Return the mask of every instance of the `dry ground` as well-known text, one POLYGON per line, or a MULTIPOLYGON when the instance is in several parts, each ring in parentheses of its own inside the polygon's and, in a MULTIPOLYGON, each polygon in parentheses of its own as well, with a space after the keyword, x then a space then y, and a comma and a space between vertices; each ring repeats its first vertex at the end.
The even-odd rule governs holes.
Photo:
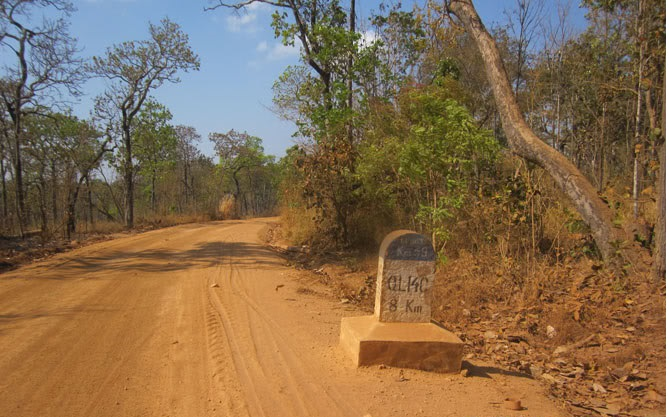
POLYGON ((357 306, 340 303, 313 273, 290 268, 284 259, 265 246, 259 238, 269 219, 184 225, 94 244, 0 275, 0 416, 373 416, 564 416, 564 412, 546 397, 540 384, 523 373, 505 371, 491 364, 469 359, 470 377, 405 370, 401 379, 398 369, 378 367, 356 369, 338 347, 339 322, 343 316, 367 314, 357 306), (520 397, 526 410, 508 411, 500 405, 506 397, 520 397))
MULTIPOLYGON (((625 276, 616 276, 596 261, 583 257, 559 263, 538 259, 535 273, 524 275, 501 270, 498 258, 479 253, 475 256, 462 251, 438 269, 435 284, 433 318, 458 335, 465 343, 466 357, 492 363, 495 367, 532 378, 543 385, 546 395, 572 416, 588 416, 653 417, 666 415, 666 284, 648 276, 649 269, 638 263, 625 276)), ((284 247, 284 251, 296 266, 309 270, 330 287, 335 296, 347 303, 372 312, 378 260, 377 254, 349 252, 312 254, 308 248, 284 247)), ((281 243, 282 228, 278 223, 270 229, 269 239, 281 243)))

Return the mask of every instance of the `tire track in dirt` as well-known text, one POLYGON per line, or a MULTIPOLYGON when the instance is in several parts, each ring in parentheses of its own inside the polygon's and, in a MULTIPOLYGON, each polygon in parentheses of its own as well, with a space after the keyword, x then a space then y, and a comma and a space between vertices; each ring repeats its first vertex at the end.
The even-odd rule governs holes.
MULTIPOLYGON (((41 262, 1 276, 9 280, 0 292, 0 299, 7 300, 0 308, 0 318, 23 315, 46 318, 55 315, 69 316, 77 314, 83 305, 97 304, 91 300, 102 298, 113 304, 122 304, 123 294, 115 301, 109 296, 119 290, 117 281, 132 279, 132 274, 125 274, 119 278, 112 271, 126 267, 129 259, 137 254, 165 247, 165 242, 175 235, 185 242, 201 232, 202 226, 182 231, 180 226, 93 245, 76 251, 75 254, 59 255, 51 260, 41 262), (30 306, 27 312, 23 305, 15 305, 14 301, 22 299, 23 293, 32 293, 30 306), (47 280, 49 291, 35 290, 45 286, 43 280, 47 280), (112 258, 110 254, 118 253, 120 257, 112 258), (107 256, 96 256, 105 252, 107 256), (66 257, 65 261, 61 261, 60 257, 66 257), (156 234, 161 237, 156 240, 156 234), (117 251, 118 247, 124 250, 117 251)), ((50 339, 62 332, 63 328, 52 328, 42 337, 38 339, 31 329, 26 328, 24 342, 30 341, 30 345, 25 348, 29 351, 39 350, 45 338, 50 339)), ((224 224, 223 230, 233 226, 224 224)), ((10 355, 8 363, 15 362, 10 355)), ((0 376, 4 371, 0 365, 0 376)), ((4 352, 5 356, 13 352, 4 352)))
MULTIPOLYGON (((212 377, 217 388, 223 397, 222 402, 229 416, 250 416, 249 408, 240 385, 240 378, 231 353, 234 348, 231 338, 235 336, 231 334, 229 322, 218 310, 215 297, 210 289, 213 280, 204 280, 204 292, 206 296, 206 326, 209 360, 211 364, 212 377)), ((213 274, 217 277, 222 267, 223 245, 219 244, 217 249, 219 256, 213 274)), ((227 231, 221 236, 221 240, 226 241, 230 238, 231 234, 227 231)))
POLYGON ((134 416, 216 417, 361 416, 388 417, 459 415, 513 417, 518 413, 497 408, 493 404, 514 392, 525 392, 522 398, 532 416, 555 417, 561 415, 540 392, 534 381, 508 375, 492 366, 481 367, 486 376, 470 378, 405 370, 402 382, 397 379, 398 370, 390 368, 355 368, 337 346, 341 316, 368 314, 323 296, 310 295, 299 290, 305 285, 325 295, 328 291, 307 273, 294 271, 277 255, 258 242, 258 233, 269 220, 251 220, 240 222, 218 222, 205 225, 186 225, 69 252, 67 263, 57 257, 0 276, 0 417, 90 417, 134 416))
MULTIPOLYGON (((323 385, 314 376, 319 374, 305 361, 305 355, 299 355, 279 330, 283 327, 277 323, 253 299, 254 293, 244 284, 262 281, 263 270, 238 264, 244 260, 235 251, 235 246, 231 246, 229 252, 222 254, 223 261, 218 274, 222 289, 218 291, 213 287, 209 292, 211 301, 224 327, 236 370, 245 389, 249 404, 253 404, 254 415, 271 416, 352 416, 364 414, 352 410, 342 395, 323 385)), ((266 250, 265 257, 277 257, 271 252, 266 250)))

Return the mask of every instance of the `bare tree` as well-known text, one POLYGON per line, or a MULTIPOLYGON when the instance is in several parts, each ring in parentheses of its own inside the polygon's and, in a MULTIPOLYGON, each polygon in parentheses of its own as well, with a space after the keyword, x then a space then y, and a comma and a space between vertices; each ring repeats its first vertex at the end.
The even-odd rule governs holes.
POLYGON ((188 35, 181 30, 179 25, 166 18, 158 25, 149 24, 150 39, 141 41, 129 41, 110 47, 103 57, 95 57, 90 68, 95 75, 107 79, 110 83, 104 95, 104 99, 111 103, 120 115, 119 120, 122 145, 123 162, 122 167, 125 186, 125 221, 127 229, 134 227, 134 168, 133 157, 132 122, 141 109, 150 91, 159 87, 166 82, 178 83, 180 80, 177 74, 181 71, 199 70, 200 60, 189 46, 188 35))
POLYGON ((555 149, 561 150, 562 128, 562 105, 563 95, 562 86, 564 75, 563 51, 568 42, 573 38, 573 29, 569 22, 569 16, 571 8, 571 0, 566 0, 565 2, 557 1, 557 23, 554 24, 550 19, 544 27, 544 38, 546 43, 543 48, 549 56, 550 72, 551 95, 554 101, 553 109, 554 111, 552 132, 553 136, 552 144, 555 149))
POLYGON ((27 113, 35 112, 39 105, 47 106, 54 103, 63 89, 74 95, 79 93, 78 87, 85 77, 81 69, 82 60, 77 55, 76 39, 69 35, 69 24, 66 19, 73 10, 72 4, 65 0, 5 0, 0 3, 0 46, 3 52, 8 51, 11 58, 7 58, 0 81, 0 96, 11 121, 12 161, 16 192, 17 214, 21 233, 25 233, 25 203, 22 162, 23 120, 27 113), (44 18, 40 21, 34 15, 34 11, 39 8, 56 10, 63 16, 55 19, 44 18))
POLYGON ((544 0, 515 0, 515 8, 505 11, 512 32, 515 37, 512 43, 515 66, 513 69, 513 83, 514 93, 517 97, 525 76, 525 70, 529 64, 532 46, 539 31, 541 23, 544 17, 544 0))

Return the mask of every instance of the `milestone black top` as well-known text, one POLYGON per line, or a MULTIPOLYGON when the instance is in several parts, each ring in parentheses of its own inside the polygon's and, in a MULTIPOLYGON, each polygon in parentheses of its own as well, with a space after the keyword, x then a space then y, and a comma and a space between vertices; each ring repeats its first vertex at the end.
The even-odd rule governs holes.
POLYGON ((432 245, 428 238, 420 234, 411 232, 402 235, 394 239, 387 248, 385 252, 385 259, 392 260, 403 260, 426 261, 435 261, 436 257, 432 245))

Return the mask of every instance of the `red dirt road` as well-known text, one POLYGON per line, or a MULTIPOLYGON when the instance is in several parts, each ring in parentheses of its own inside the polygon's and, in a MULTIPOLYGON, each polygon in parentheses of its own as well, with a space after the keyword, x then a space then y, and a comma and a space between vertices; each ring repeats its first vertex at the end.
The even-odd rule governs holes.
POLYGON ((94 244, 0 276, 0 416, 88 416, 371 416, 375 417, 442 416, 563 416, 563 412, 543 395, 541 386, 531 379, 478 363, 469 377, 405 370, 401 380, 397 368, 355 368, 337 346, 340 317, 368 314, 337 302, 311 275, 287 267, 285 261, 263 245, 258 238, 268 219, 184 225, 94 244), (520 397, 526 411, 510 411, 501 407, 504 398, 520 397))

